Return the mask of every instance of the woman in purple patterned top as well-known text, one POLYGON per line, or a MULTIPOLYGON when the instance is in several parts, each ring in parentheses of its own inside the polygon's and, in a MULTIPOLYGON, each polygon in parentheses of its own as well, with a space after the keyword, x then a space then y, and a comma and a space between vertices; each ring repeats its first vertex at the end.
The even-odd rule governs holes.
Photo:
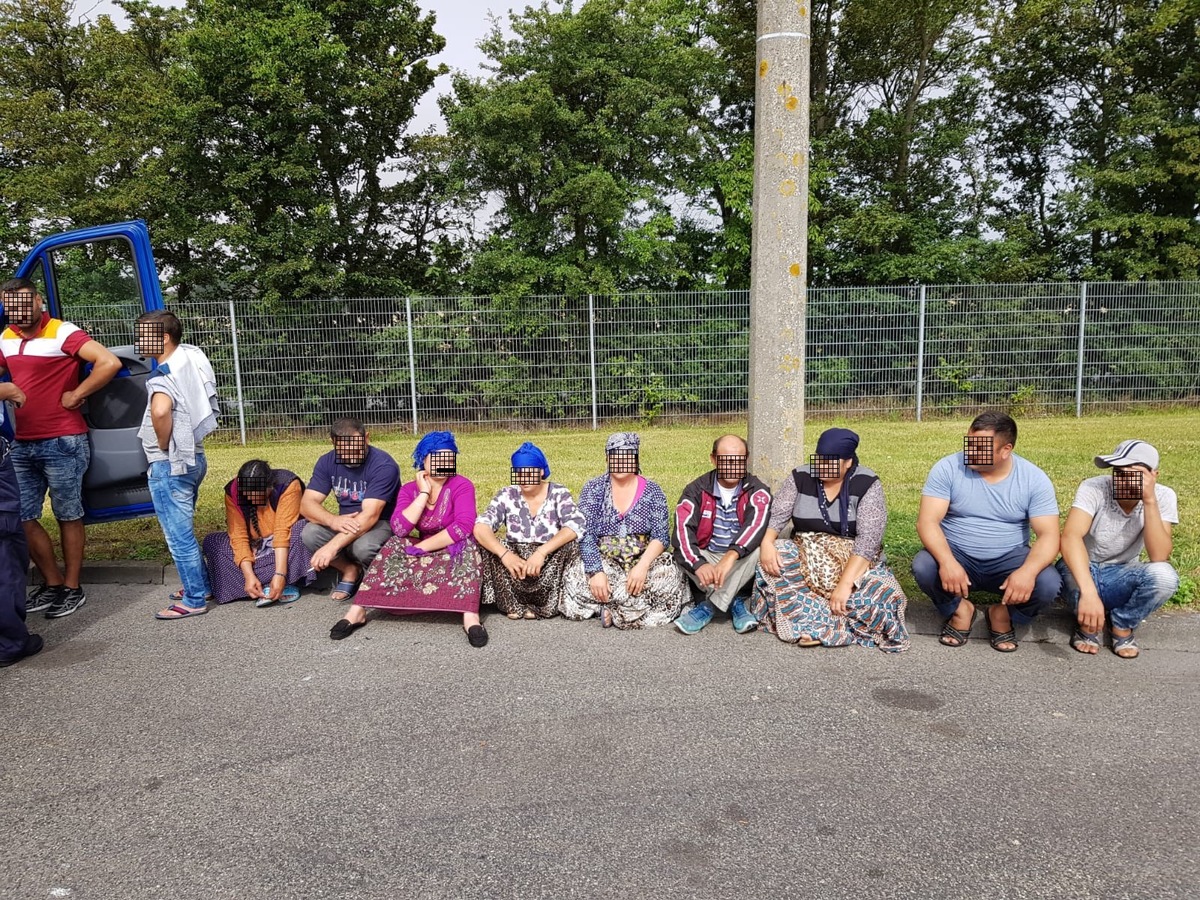
POLYGON ((416 479, 401 486, 390 522, 394 536, 384 544, 369 568, 355 596, 355 603, 331 631, 332 639, 342 639, 366 623, 366 608, 378 608, 394 614, 439 611, 462 613, 462 627, 472 646, 483 647, 489 639, 479 617, 481 560, 473 534, 476 515, 475 485, 457 473, 457 446, 451 432, 432 432, 422 439, 413 454, 416 479))
POLYGON ((678 616, 689 595, 684 577, 666 549, 669 543, 669 512, 665 495, 658 485, 640 475, 639 452, 640 440, 635 433, 622 432, 610 436, 605 446, 609 473, 588 481, 581 492, 579 504, 587 523, 580 545, 581 559, 567 571, 560 607, 563 616, 582 620, 599 614, 604 627, 641 628, 667 624, 678 616))

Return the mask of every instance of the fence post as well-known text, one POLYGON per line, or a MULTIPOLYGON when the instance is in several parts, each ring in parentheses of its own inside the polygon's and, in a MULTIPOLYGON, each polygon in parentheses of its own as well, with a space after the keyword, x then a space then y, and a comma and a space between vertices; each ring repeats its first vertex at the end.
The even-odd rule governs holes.
POLYGON ((246 433, 242 384, 236 319, 235 315, 234 300, 230 297, 229 302, 230 329, 232 337, 232 347, 239 418, 241 445, 246 446, 246 433))
POLYGON ((412 415, 412 429, 415 436, 418 432, 417 391, 415 377, 415 367, 413 333, 413 325, 411 303, 411 297, 406 297, 407 344, 410 379, 410 395, 412 415))
POLYGON ((922 419, 923 403, 923 372, 925 341, 926 295, 926 286, 922 284, 919 288, 919 311, 918 334, 918 344, 916 374, 916 419, 919 423, 922 419))
POLYGON ((594 297, 590 292, 588 296, 589 318, 589 359, 591 382, 592 408, 592 430, 598 430, 598 407, 597 384, 595 349, 595 330, 594 297))
POLYGON ((1078 339, 1076 383, 1076 418, 1082 417, 1082 390, 1085 343, 1085 333, 1087 298, 1087 281, 1080 284, 1080 309, 1078 339))

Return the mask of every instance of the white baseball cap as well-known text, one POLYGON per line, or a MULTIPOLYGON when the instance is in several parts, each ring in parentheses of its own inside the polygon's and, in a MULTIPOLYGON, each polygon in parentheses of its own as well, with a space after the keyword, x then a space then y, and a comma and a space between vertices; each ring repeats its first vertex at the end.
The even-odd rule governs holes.
POLYGON ((1125 440, 1117 446, 1112 454, 1104 456, 1095 456, 1094 461, 1096 466, 1101 468, 1122 467, 1138 464, 1143 465, 1152 471, 1157 470, 1159 461, 1159 453, 1153 446, 1143 440, 1125 440))

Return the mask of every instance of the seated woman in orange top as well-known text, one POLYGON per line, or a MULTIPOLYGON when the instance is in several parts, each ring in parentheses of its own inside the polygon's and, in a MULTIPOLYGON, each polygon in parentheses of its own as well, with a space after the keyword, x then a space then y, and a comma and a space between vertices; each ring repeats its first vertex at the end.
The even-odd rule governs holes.
POLYGON ((286 469, 273 469, 264 460, 251 460, 243 465, 234 479, 225 486, 227 532, 210 534, 204 539, 203 546, 215 602, 223 603, 246 598, 255 599, 258 607, 291 602, 299 597, 298 582, 310 583, 316 578, 311 569, 310 553, 301 540, 301 533, 306 522, 299 513, 304 484, 298 476, 286 469))

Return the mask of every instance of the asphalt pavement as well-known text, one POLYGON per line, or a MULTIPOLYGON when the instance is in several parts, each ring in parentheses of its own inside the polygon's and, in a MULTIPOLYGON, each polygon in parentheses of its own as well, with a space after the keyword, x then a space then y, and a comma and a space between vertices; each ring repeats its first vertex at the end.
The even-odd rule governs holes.
MULTIPOLYGON (((924 601, 910 603, 911 651, 893 655, 858 648, 801 650, 762 632, 739 637, 724 619, 687 638, 670 627, 631 633, 560 620, 528 622, 487 615, 490 645, 472 649, 453 616, 379 617, 341 643, 327 638, 341 607, 310 590, 294 605, 261 609, 239 602, 187 621, 159 622, 151 614, 166 604, 163 584, 102 584, 93 572, 85 608, 62 620, 31 617, 47 644, 42 654, 0 672, 4 724, 1 899, 16 900, 375 898, 1186 898, 1200 897, 1200 700, 1200 615, 1161 612, 1139 630, 1142 658, 1087 657, 1070 650, 1068 617, 1055 610, 1024 631, 1017 654, 992 651, 981 622, 970 645, 957 651, 937 645, 935 611, 924 601)), ((117 581, 155 580, 143 567, 127 566, 117 581)))

